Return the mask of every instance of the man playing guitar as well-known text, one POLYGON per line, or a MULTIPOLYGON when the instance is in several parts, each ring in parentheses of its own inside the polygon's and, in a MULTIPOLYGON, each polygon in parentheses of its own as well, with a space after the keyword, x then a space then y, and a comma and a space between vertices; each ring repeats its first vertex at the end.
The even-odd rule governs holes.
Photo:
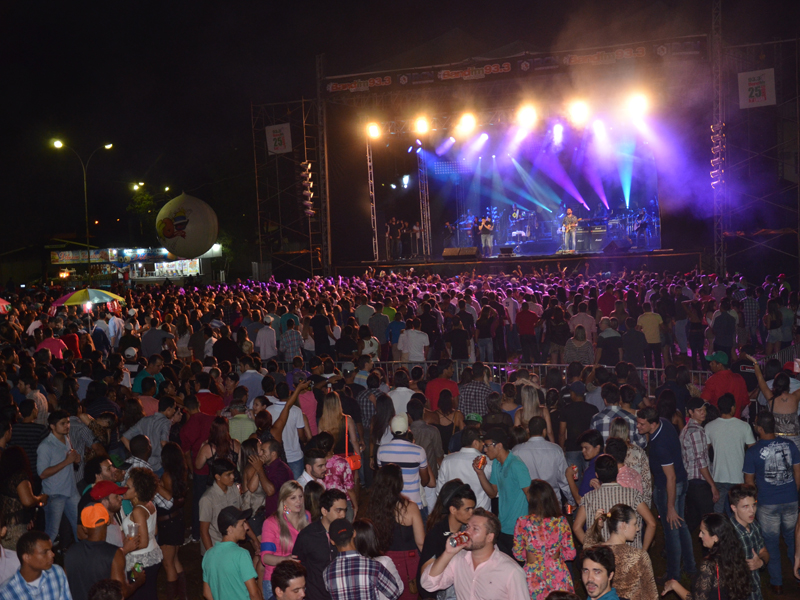
POLYGON ((493 229, 494 229, 491 217, 487 217, 481 220, 480 229, 482 250, 484 258, 492 255, 493 239, 493 229))
POLYGON ((581 220, 574 216, 571 208, 566 208, 566 215, 562 222, 562 226, 564 238, 564 242, 563 249, 566 251, 574 251, 576 248, 576 231, 579 220, 581 220))

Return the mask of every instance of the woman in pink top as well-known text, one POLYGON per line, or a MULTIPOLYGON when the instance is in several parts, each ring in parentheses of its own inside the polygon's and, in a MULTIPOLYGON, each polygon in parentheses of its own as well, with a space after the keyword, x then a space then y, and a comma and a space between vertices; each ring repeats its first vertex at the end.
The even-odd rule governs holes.
POLYGON ((275 566, 286 559, 298 560, 291 552, 300 530, 308 525, 310 519, 304 508, 304 498, 302 486, 296 481, 292 480, 283 484, 279 491, 279 501, 277 511, 266 519, 262 528, 261 541, 261 561, 264 566, 264 573, 262 586, 264 598, 270 598, 273 594, 270 579, 275 566))

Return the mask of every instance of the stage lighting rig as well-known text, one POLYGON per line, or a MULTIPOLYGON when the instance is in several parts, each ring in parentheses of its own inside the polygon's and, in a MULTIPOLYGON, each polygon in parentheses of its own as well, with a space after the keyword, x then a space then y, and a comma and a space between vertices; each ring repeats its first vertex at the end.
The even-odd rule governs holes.
POLYGON ((710 163, 713 169, 710 173, 712 188, 716 188, 720 183, 724 183, 725 161, 726 140, 725 127, 724 123, 718 123, 710 126, 711 130, 711 134, 710 138, 713 144, 711 148, 712 156, 710 163))
POLYGON ((571 103, 568 109, 570 120, 576 126, 584 125, 588 120, 590 113, 589 107, 587 103, 582 101, 576 101, 571 103))
POLYGON ((427 118, 423 116, 416 118, 415 125, 415 132, 418 134, 425 134, 429 132, 430 128, 430 124, 427 118))
POLYGON ((637 94, 630 97, 627 103, 628 112, 631 118, 636 119, 642 118, 647 112, 649 104, 647 97, 642 94, 637 94))
POLYGON ((379 124, 375 122, 372 122, 367 125, 366 130, 367 134, 370 139, 378 139, 381 135, 381 129, 379 124))
POLYGON ((465 113, 461 118, 456 128, 456 132, 461 136, 466 136, 473 132, 477 126, 477 120, 474 114, 470 113, 465 113))
POLYGON ((525 130, 530 130, 535 126, 537 119, 537 113, 534 107, 530 105, 524 105, 519 110, 517 116, 517 120, 519 127, 525 130))

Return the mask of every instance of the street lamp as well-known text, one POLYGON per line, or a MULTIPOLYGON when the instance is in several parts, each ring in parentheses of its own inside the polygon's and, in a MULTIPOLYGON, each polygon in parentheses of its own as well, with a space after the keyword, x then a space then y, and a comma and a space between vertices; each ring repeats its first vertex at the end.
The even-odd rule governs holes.
POLYGON ((110 142, 93 150, 85 162, 78 153, 72 148, 63 144, 60 140, 55 140, 53 144, 56 149, 66 148, 72 152, 79 160, 82 166, 84 189, 85 219, 86 237, 87 263, 87 277, 89 282, 91 282, 91 264, 90 241, 89 229, 88 206, 87 175, 87 170, 91 159, 98 150, 102 149, 109 150, 114 146, 110 142))

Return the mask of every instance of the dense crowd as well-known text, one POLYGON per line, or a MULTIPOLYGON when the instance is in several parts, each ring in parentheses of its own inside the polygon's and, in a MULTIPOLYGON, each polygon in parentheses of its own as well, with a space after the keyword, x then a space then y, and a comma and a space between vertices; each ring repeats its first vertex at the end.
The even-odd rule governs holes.
POLYGON ((367 273, 360 277, 210 286, 114 287, 124 304, 68 306, 53 304, 61 289, 7 293, 8 309, 0 318, 0 599, 184 599, 199 595, 201 582, 186 577, 202 570, 202 596, 210 600, 490 599, 571 600, 577 591, 596 599, 656 600, 662 592, 696 600, 759 600, 763 574, 774 594, 783 594, 782 549, 796 579, 800 576, 798 493, 800 486, 800 362, 768 359, 797 338, 798 299, 783 275, 759 284, 694 272, 568 273, 564 271, 447 277, 367 273), (663 538, 665 572, 654 573, 653 548, 663 538), (190 549, 199 547, 201 565, 185 565, 190 549))

